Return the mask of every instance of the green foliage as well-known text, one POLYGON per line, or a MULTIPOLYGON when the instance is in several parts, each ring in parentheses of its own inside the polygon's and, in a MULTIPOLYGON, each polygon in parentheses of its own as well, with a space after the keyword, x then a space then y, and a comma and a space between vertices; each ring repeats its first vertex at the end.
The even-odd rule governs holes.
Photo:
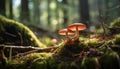
POLYGON ((18 22, 13 20, 8 19, 0 15, 0 44, 4 44, 17 45, 32 46, 45 47, 45 45, 40 42, 32 31, 26 26, 21 23, 18 22))
POLYGON ((120 27, 120 17, 119 17, 116 19, 112 22, 111 21, 110 27, 115 28, 113 27, 118 28, 120 27))

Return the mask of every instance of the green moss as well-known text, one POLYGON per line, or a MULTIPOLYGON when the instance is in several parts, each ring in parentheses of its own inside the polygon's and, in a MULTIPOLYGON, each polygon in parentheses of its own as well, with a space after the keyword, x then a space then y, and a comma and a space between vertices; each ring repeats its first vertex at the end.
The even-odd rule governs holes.
POLYGON ((46 61, 41 61, 43 62, 38 62, 35 64, 33 65, 35 65, 34 68, 35 69, 47 69, 47 65, 46 61))
MULTIPOLYGON (((51 55, 53 54, 49 53, 34 53, 32 54, 31 54, 24 56, 20 58, 13 59, 12 61, 7 63, 5 66, 1 66, 1 63, 0 66, 4 69, 9 69, 7 68, 12 69, 42 69, 40 68, 44 69, 48 69, 47 65, 48 67, 48 64, 50 65, 54 64, 55 66, 54 60, 51 55)), ((51 66, 49 66, 49 67, 53 67, 51 66)))
POLYGON ((118 54, 112 51, 107 52, 102 58, 101 57, 99 61, 101 66, 101 69, 114 69, 112 68, 116 69, 119 69, 120 68, 119 63, 120 58, 119 58, 118 54))
POLYGON ((64 64, 64 62, 60 62, 62 63, 59 63, 57 69, 64 69, 65 62, 64 64))
POLYGON ((32 62, 36 62, 40 60, 40 61, 43 60, 47 59, 47 58, 51 57, 52 54, 50 53, 31 53, 33 54, 29 54, 20 58, 20 60, 26 62, 30 60, 32 62))
POLYGON ((0 62, 3 66, 4 65, 8 63, 8 60, 6 56, 5 57, 4 48, 5 46, 4 45, 0 45, 0 62))
POLYGON ((118 53, 119 55, 119 51, 117 54, 116 51, 111 50, 113 49, 108 45, 112 45, 120 43, 119 42, 119 38, 120 36, 116 35, 115 38, 109 41, 107 41, 103 44, 99 44, 102 46, 98 47, 94 47, 100 43, 95 39, 91 39, 93 40, 85 38, 84 40, 84 38, 80 39, 81 40, 74 43, 66 44, 65 43, 65 42, 60 43, 58 46, 61 46, 53 53, 33 53, 22 57, 17 59, 17 58, 13 61, 15 61, 15 64, 19 64, 17 66, 13 66, 13 64, 12 63, 7 65, 8 69, 10 67, 12 69, 17 69, 15 68, 22 69, 120 69, 119 62, 120 59, 118 53), (81 52, 82 52, 84 51, 84 52, 82 55, 81 52))
POLYGON ((114 44, 119 45, 120 45, 120 34, 115 35, 115 38, 112 40, 114 44))
MULTIPOLYGON (((70 48, 66 48, 63 53, 62 48, 66 46, 64 43, 61 43, 61 47, 62 47, 59 51, 59 55, 58 53, 35 53, 29 54, 18 59, 17 59, 18 58, 14 59, 16 66, 14 66, 14 62, 9 63, 7 66, 7 68, 14 69, 18 68, 19 69, 119 69, 119 62, 120 58, 119 58, 118 54, 110 49, 107 49, 107 47, 105 48, 106 50, 103 55, 94 56, 90 56, 86 54, 85 56, 81 56, 73 57, 69 55, 66 54, 66 55, 61 54, 66 52, 65 50, 70 48), (54 55, 57 54, 57 56, 54 55), (60 53, 61 51, 62 53, 60 53), (17 62, 15 61, 17 60, 17 62)), ((70 51, 74 54, 78 53, 75 51, 74 51, 70 51)))
POLYGON ((77 69, 78 68, 77 63, 73 61, 73 62, 70 63, 70 68, 73 69, 77 69))
POLYGON ((111 21, 110 27, 115 28, 113 27, 117 28, 118 27, 119 29, 120 25, 120 17, 119 17, 116 19, 112 22, 111 21))
POLYGON ((58 48, 55 52, 55 56, 59 56, 70 57, 73 55, 71 54, 77 54, 81 52, 83 48, 82 47, 79 42, 77 43, 73 44, 75 43, 71 44, 67 44, 63 43, 63 45, 58 48))
POLYGON ((81 69, 99 69, 99 66, 98 59, 94 57, 85 57, 82 62, 81 67, 81 69))
POLYGON ((32 46, 45 47, 45 45, 40 42, 32 31, 26 26, 21 23, 18 22, 4 17, 0 15, 0 44, 5 44, 9 45, 7 44, 14 45, 19 45, 28 46, 32 46))
POLYGON ((95 39, 88 39, 84 42, 86 45, 87 46, 94 47, 99 44, 99 41, 95 39))

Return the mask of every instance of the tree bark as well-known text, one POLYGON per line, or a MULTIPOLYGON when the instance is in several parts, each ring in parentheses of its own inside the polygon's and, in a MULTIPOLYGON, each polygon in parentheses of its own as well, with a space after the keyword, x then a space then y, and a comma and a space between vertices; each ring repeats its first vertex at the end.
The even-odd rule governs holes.
POLYGON ((39 24, 40 22, 40 0, 33 0, 34 7, 33 10, 34 8, 33 12, 34 10, 33 15, 33 19, 34 23, 39 24))
POLYGON ((13 17, 13 11, 12 4, 12 0, 6 0, 6 16, 12 19, 13 17))
POLYGON ((59 4, 57 0, 56 1, 56 14, 57 26, 56 30, 59 30, 60 29, 59 18, 59 4))
POLYGON ((79 6, 80 6, 79 10, 81 18, 81 20, 80 18, 81 22, 85 23, 87 26, 89 21, 90 21, 89 16, 89 11, 88 0, 79 0, 79 6))
POLYGON ((63 26, 66 27, 67 27, 68 21, 68 13, 67 15, 68 11, 67 12, 68 9, 66 7, 68 3, 67 0, 63 0, 63 6, 64 4, 63 11, 64 17, 63 22, 63 26))
POLYGON ((0 14, 4 15, 5 17, 6 15, 6 10, 5 6, 6 0, 0 0, 0 14))
POLYGON ((21 11, 20 20, 29 22, 30 20, 29 9, 28 4, 28 0, 21 0, 21 11))
POLYGON ((10 12, 9 17, 12 18, 13 18, 13 11, 12 4, 13 6, 12 0, 10 0, 10 12))
POLYGON ((51 19, 50 10, 50 2, 52 1, 48 0, 48 4, 47 2, 48 6, 47 10, 48 12, 48 25, 52 24, 51 23, 50 17, 51 19))

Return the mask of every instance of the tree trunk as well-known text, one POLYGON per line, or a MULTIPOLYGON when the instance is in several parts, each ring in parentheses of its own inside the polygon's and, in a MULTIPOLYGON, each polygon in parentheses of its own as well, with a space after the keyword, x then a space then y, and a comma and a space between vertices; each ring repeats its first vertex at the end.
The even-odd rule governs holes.
POLYGON ((56 14, 57 26, 56 30, 59 30, 60 29, 59 18, 59 4, 57 0, 56 1, 56 6, 57 4, 56 10, 56 14))
POLYGON ((63 25, 65 27, 67 27, 68 21, 68 14, 67 16, 68 10, 67 12, 68 9, 66 7, 68 4, 67 0, 63 0, 63 6, 64 4, 63 11, 64 17, 63 22, 64 20, 63 25))
POLYGON ((6 16, 12 19, 13 17, 13 11, 12 4, 12 0, 6 0, 6 16))
POLYGON ((89 17, 89 13, 88 0, 79 0, 79 6, 80 6, 79 10, 81 18, 81 20, 80 18, 81 22, 85 23, 87 26, 89 21, 90 21, 89 17))
POLYGON ((48 10, 47 8, 48 14, 48 23, 49 27, 51 23, 50 17, 51 19, 50 10, 50 2, 52 1, 48 0, 48 10))
POLYGON ((13 6, 12 0, 10 0, 10 13, 9 17, 12 18, 13 18, 13 11, 12 4, 13 6))
POLYGON ((105 12, 104 16, 105 14, 104 19, 104 23, 107 24, 108 24, 109 14, 109 8, 110 10, 109 5, 109 0, 105 0, 105 12))
POLYGON ((20 20, 27 22, 25 21, 29 22, 30 20, 29 10, 28 5, 28 0, 21 0, 21 11, 20 20))
POLYGON ((6 0, 0 0, 0 14, 4 15, 5 16, 7 15, 5 14, 6 12, 5 6, 6 0))
POLYGON ((40 22, 40 0, 33 0, 34 7, 33 10, 34 8, 33 12, 34 10, 33 15, 33 19, 34 23, 39 24, 40 22))

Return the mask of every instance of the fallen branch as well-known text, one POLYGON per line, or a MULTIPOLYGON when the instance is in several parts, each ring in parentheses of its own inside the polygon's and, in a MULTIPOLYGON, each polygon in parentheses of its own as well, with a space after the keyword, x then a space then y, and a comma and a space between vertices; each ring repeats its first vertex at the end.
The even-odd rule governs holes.
POLYGON ((42 48, 38 49, 29 51, 28 52, 20 53, 12 57, 13 59, 17 57, 18 58, 22 56, 24 56, 31 53, 35 53, 39 52, 37 53, 42 52, 51 52, 55 51, 58 47, 59 46, 52 46, 54 47, 42 48))
POLYGON ((4 45, 0 46, 0 49, 3 49, 4 51, 4 53, 10 52, 11 48, 12 50, 12 56, 15 57, 19 55, 21 56, 32 53, 39 52, 51 52, 57 49, 59 46, 54 46, 46 48, 42 48, 29 46, 13 46, 5 45, 3 46, 4 45))

